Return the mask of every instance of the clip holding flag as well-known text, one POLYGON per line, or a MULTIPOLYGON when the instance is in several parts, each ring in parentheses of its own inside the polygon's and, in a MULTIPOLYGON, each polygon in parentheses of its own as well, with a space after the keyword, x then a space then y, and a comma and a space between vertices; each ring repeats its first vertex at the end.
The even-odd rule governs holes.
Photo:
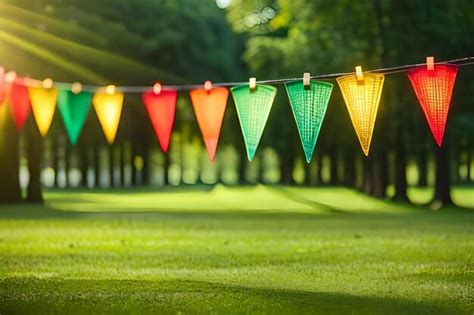
POLYGON ((426 57, 427 69, 429 71, 431 71, 435 69, 434 64, 434 57, 430 56, 431 57, 426 57))
POLYGON ((8 83, 13 84, 15 81, 17 77, 17 73, 14 71, 10 71, 6 73, 5 74, 4 78, 6 83, 8 83))
POLYGON ((360 66, 356 66, 355 70, 356 74, 356 77, 357 81, 359 84, 363 84, 364 82, 364 76, 362 71, 362 67, 360 66))
POLYGON ((52 79, 51 78, 47 78, 42 81, 42 85, 44 89, 51 89, 53 87, 54 83, 52 79))
POLYGON ((115 85, 109 85, 107 86, 106 86, 105 90, 106 94, 111 95, 113 95, 115 93, 116 89, 115 85))
POLYGON ((434 57, 430 56, 431 57, 426 57, 426 66, 427 72, 430 77, 435 77, 436 75, 435 66, 434 57))
POLYGON ((310 89, 310 74, 309 72, 305 72, 303 75, 303 84, 304 88, 308 89, 309 87, 310 89))
POLYGON ((162 90, 162 86, 161 83, 157 82, 153 85, 153 93, 156 95, 160 94, 162 90))
POLYGON ((211 81, 210 80, 206 80, 204 83, 204 88, 207 93, 210 94, 213 87, 213 85, 211 81))
POLYGON ((11 101, 11 93, 12 87, 17 77, 17 76, 16 72, 12 71, 5 72, 4 68, 0 66, 0 106, 5 103, 6 103, 9 97, 11 101))
POLYGON ((250 79, 249 77, 249 89, 252 91, 256 89, 256 79, 255 77, 251 77, 250 79))
POLYGON ((82 92, 83 88, 81 83, 79 82, 74 82, 71 87, 71 92, 75 94, 78 94, 82 92))

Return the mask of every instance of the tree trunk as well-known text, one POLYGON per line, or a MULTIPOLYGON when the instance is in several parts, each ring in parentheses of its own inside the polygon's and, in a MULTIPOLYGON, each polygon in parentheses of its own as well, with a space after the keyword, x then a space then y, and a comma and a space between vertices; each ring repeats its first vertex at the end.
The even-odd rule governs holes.
POLYGON ((386 150, 384 150, 383 153, 381 163, 382 161, 381 168, 381 173, 382 177, 381 179, 381 183, 383 186, 382 193, 383 191, 383 198, 386 198, 387 196, 387 189, 389 185, 389 173, 388 158, 388 154, 386 150))
POLYGON ((355 187, 356 183, 356 179, 355 164, 354 155, 351 153, 347 152, 344 157, 344 182, 345 186, 350 187, 355 187))
POLYGON ((418 157, 418 170, 419 176, 417 186, 420 187, 427 187, 428 182, 427 181, 427 177, 428 173, 427 166, 428 165, 427 160, 427 153, 424 147, 419 150, 418 157))
POLYGON ((64 145, 64 162, 65 182, 65 186, 66 188, 70 187, 69 173, 70 169, 70 160, 71 150, 71 146, 67 140, 66 141, 64 145))
MULTIPOLYGON (((258 168, 257 181, 255 182, 259 183, 263 183, 264 181, 264 177, 265 169, 263 161, 263 155, 259 155, 256 161, 258 168)), ((280 171, 281 173, 281 170, 280 171)))
POLYGON ((371 180, 372 186, 370 192, 370 194, 377 198, 381 198, 381 199, 386 197, 387 179, 387 166, 386 155, 384 150, 379 150, 378 152, 374 152, 375 156, 374 159, 374 163, 372 163, 373 170, 372 177, 372 182, 371 180))
POLYGON ((81 181, 81 186, 85 188, 86 187, 88 186, 88 180, 89 160, 89 151, 87 147, 81 147, 79 152, 80 156, 80 161, 81 181))
POLYGON ((146 186, 148 186, 150 183, 150 165, 149 152, 149 148, 147 143, 145 143, 144 142, 142 155, 143 159, 142 178, 142 184, 146 186))
POLYGON ((247 181, 246 174, 247 160, 247 156, 245 152, 245 150, 243 150, 244 154, 241 155, 239 169, 239 184, 244 185, 248 183, 247 181))
POLYGON ((319 185, 323 185, 322 167, 323 165, 323 157, 324 156, 320 155, 317 160, 317 172, 316 177, 318 186, 319 185))
MULTIPOLYGON (((283 154, 282 164, 281 166, 282 184, 287 185, 291 185, 294 183, 293 176, 293 172, 294 162, 292 158, 290 153, 286 150, 283 154)), ((263 159, 260 159, 260 167, 262 171, 262 176, 263 174, 264 165, 263 163, 263 159)))
POLYGON ((438 209, 446 205, 452 205, 453 203, 451 196, 451 185, 450 176, 449 159, 448 152, 446 146, 439 148, 438 146, 436 149, 436 169, 435 190, 435 194, 434 198, 432 202, 432 208, 438 209))
POLYGON ((467 147, 467 155, 466 164, 467 162, 466 169, 466 182, 470 182, 471 180, 472 166, 471 168, 472 159, 472 155, 473 155, 471 151, 467 147))
POLYGON ((0 203, 16 203, 21 201, 21 192, 19 180, 19 136, 12 119, 9 110, 10 107, 4 104, 2 109, 0 106, 0 186, 0 203))
POLYGON ((369 195, 372 194, 372 163, 373 163, 371 158, 369 157, 364 157, 363 164, 363 173, 362 186, 361 188, 364 193, 369 195))
POLYGON ((59 173, 60 169, 59 146, 60 148, 59 142, 59 138, 56 134, 51 137, 53 138, 52 145, 52 153, 53 164, 54 174, 54 179, 53 186, 56 188, 60 187, 59 186, 59 173))
POLYGON ((131 162, 132 172, 131 177, 132 185, 133 187, 137 186, 138 182, 138 174, 135 162, 135 159, 137 155, 137 151, 136 146, 133 142, 132 144, 131 151, 131 162))
POLYGON ((131 156, 132 162, 132 185, 135 186, 140 186, 144 184, 145 163, 145 158, 143 152, 143 148, 132 144, 132 158, 131 156), (137 158, 141 158, 143 163, 140 166, 139 163, 136 163, 137 158))
POLYGON ((122 142, 120 146, 120 185, 121 187, 125 187, 125 165, 126 167, 125 158, 125 148, 126 150, 125 142, 122 142))
POLYGON ((459 147, 458 150, 455 151, 455 157, 450 165, 453 169, 452 176, 452 181, 453 183, 457 183, 461 182, 460 166, 462 165, 462 147, 459 147))
POLYGON ((409 202, 407 194, 407 188, 406 165, 406 153, 405 148, 402 137, 399 137, 400 140, 396 142, 398 142, 395 150, 395 164, 394 185, 395 192, 392 200, 399 202, 409 202))
POLYGON ((109 160, 109 179, 109 184, 110 188, 113 188, 114 186, 114 145, 110 145, 109 148, 109 156, 108 154, 109 160))
POLYGON ((41 183, 41 160, 43 139, 41 138, 35 125, 30 124, 27 129, 28 136, 27 143, 27 154, 29 177, 29 184, 28 182, 26 201, 32 203, 42 203, 44 202, 42 194, 41 183))
MULTIPOLYGON (((373 146, 379 144, 380 148, 371 153, 375 155, 372 165, 373 169, 371 179, 371 194, 378 198, 386 198, 386 190, 388 183, 388 178, 387 155, 385 148, 387 143, 381 139, 381 135, 379 133, 378 136, 374 136, 374 140, 378 138, 379 142, 375 140, 373 146)), ((388 60, 388 49, 386 43, 386 28, 383 22, 386 15, 380 1, 374 0, 373 1, 376 22, 378 30, 377 42, 380 46, 380 60, 382 64, 386 64, 388 60)), ((386 130, 390 130, 390 121, 386 116, 390 110, 391 106, 389 106, 386 112, 382 113, 378 116, 379 124, 382 123, 386 126, 386 130)), ((386 98, 387 94, 381 97, 386 98)))
POLYGON ((92 155, 93 153, 94 179, 94 187, 96 188, 100 187, 100 175, 101 177, 100 170, 100 149, 101 149, 99 145, 96 145, 95 150, 93 150, 92 155))
POLYGON ((304 167, 305 173, 304 185, 309 187, 310 185, 311 187, 311 163, 306 163, 304 167))
POLYGON ((335 185, 338 184, 338 162, 337 149, 335 144, 334 144, 330 152, 330 183, 331 185, 335 185))
POLYGON ((164 158, 163 170, 164 174, 164 185, 169 185, 169 170, 171 162, 170 158, 170 154, 169 152, 165 152, 164 154, 163 152, 164 158))

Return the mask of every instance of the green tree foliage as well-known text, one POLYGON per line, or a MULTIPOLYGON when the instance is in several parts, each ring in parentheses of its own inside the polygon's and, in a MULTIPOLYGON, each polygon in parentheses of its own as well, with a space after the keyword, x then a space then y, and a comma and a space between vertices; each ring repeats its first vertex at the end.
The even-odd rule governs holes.
MULTIPOLYGON (((198 83, 208 79, 215 81, 235 81, 248 80, 249 72, 258 79, 301 77, 304 71, 315 74, 353 71, 355 65, 361 65, 367 69, 422 62, 428 54, 440 60, 472 55, 474 45, 470 29, 474 22, 474 14, 469 0, 441 2, 380 0, 339 1, 321 0, 233 0, 226 11, 218 9, 214 1, 180 0, 147 1, 103 0, 99 2, 76 0, 6 0, 0 4, 0 59, 2 65, 24 76, 97 84, 152 84, 157 80, 167 83, 198 83)), ((416 160, 420 166, 420 185, 426 178, 423 166, 435 152, 429 130, 405 74, 401 73, 388 76, 375 130, 371 157, 364 162, 363 180, 356 180, 362 155, 340 92, 334 89, 321 131, 314 158, 317 165, 317 179, 322 178, 321 165, 330 161, 330 183, 336 184, 343 180, 349 186, 359 185, 365 192, 385 198, 387 183, 394 184, 396 199, 406 200, 407 179, 404 172, 410 159, 416 160)), ((269 145, 277 151, 283 183, 293 183, 294 168, 305 159, 284 87, 280 85, 254 165, 262 161, 261 155, 269 145)), ((474 87, 471 83, 472 70, 466 67, 460 71, 449 119, 445 143, 452 163, 458 163, 462 156, 474 149, 473 112, 470 100, 474 87)), ((130 144, 133 155, 144 157, 143 168, 148 168, 147 152, 155 140, 139 95, 127 94, 115 151, 130 144)), ((180 143, 193 142, 199 134, 187 93, 180 93, 175 128, 180 143)), ((220 144, 234 143, 245 160, 243 143, 234 107, 230 98, 220 144)), ((94 113, 88 119, 78 144, 81 152, 96 151, 105 144, 94 113)), ((56 140, 65 133, 57 114, 49 137, 56 140)), ((244 178, 246 164, 242 163, 239 177, 244 178)), ((17 143, 14 137, 1 143, 17 143)), ((306 178, 314 164, 307 167, 306 178)))
MULTIPOLYGON (((38 78, 50 77, 59 81, 79 81, 85 84, 150 84, 160 81, 166 84, 179 84, 203 81, 208 78, 214 81, 239 79, 245 68, 239 57, 242 49, 242 40, 232 33, 224 14, 213 2, 183 1, 100 1, 12 0, 0 4, 0 63, 8 70, 13 69, 23 76, 38 78)), ((116 146, 122 149, 125 141, 132 143, 133 154, 144 156, 146 167, 148 147, 156 142, 150 125, 146 123, 148 118, 138 95, 128 94, 125 100, 125 105, 116 146)), ((98 152, 104 141, 95 115, 91 113, 79 141, 79 149, 87 153, 91 146, 98 152)), ((188 97, 183 94, 175 127, 178 132, 190 124, 196 129, 188 97)), ((54 144, 65 131, 57 114, 49 136, 54 144)), ((29 124, 35 124, 30 118, 29 124)))
MULTIPOLYGON (((469 33, 474 20, 470 2, 463 0, 446 2, 406 1, 383 0, 345 1, 262 0, 258 1, 234 0, 228 11, 228 17, 235 29, 247 35, 247 48, 244 55, 251 72, 260 77, 270 78, 279 77, 300 77, 305 70, 315 74, 353 71, 354 66, 361 64, 366 69, 392 66, 402 64, 423 62, 427 55, 435 55, 438 61, 472 55, 473 40, 469 33)), ((421 147, 434 148, 428 129, 404 73, 388 77, 374 136, 374 151, 367 165, 369 179, 381 179, 368 186, 367 192, 385 197, 385 183, 388 176, 387 154, 394 151, 396 158, 395 175, 404 175, 399 178, 400 199, 406 199, 405 161, 399 157, 416 156, 421 147), (374 192, 378 187, 382 187, 382 191, 374 192)), ((339 154, 359 154, 354 134, 340 95, 336 91, 331 101, 316 152, 332 154, 332 163, 336 163, 337 158, 333 153, 335 146, 339 154)), ((473 112, 469 105, 469 95, 473 90, 466 75, 460 74, 453 103, 453 109, 448 126, 447 145, 455 150, 461 142, 472 147, 471 133, 473 112)), ((279 139, 293 129, 293 125, 277 123, 278 128, 269 128, 269 139, 279 139)), ((282 153, 292 149, 282 141, 273 143, 282 153)), ((279 117, 273 120, 289 118, 282 108, 279 117)), ((285 99, 280 106, 287 106, 285 99)))

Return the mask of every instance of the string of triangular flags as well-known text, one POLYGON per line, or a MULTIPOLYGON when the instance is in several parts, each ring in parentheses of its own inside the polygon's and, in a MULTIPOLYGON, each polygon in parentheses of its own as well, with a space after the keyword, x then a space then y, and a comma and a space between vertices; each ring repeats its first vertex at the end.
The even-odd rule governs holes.
MULTIPOLYGON (((99 89, 94 93, 84 90, 79 82, 72 84, 70 89, 57 88, 51 79, 42 80, 42 86, 28 86, 28 79, 19 77, 13 72, 6 73, 0 67, 0 104, 9 103, 16 128, 21 130, 31 110, 40 133, 44 137, 49 131, 57 106, 62 117, 68 138, 72 144, 76 145, 92 103, 108 144, 112 144, 115 140, 123 109, 124 93, 112 85, 99 89)), ((426 64, 408 70, 407 74, 438 147, 442 145, 452 95, 459 65, 445 63, 435 64, 433 57, 428 57, 426 64)), ((307 162, 311 161, 333 89, 333 84, 312 79, 309 73, 305 73, 302 80, 284 82, 307 162)), ((355 131, 364 154, 368 155, 384 83, 385 74, 365 72, 358 66, 354 74, 340 76, 337 79, 355 131)), ((235 104, 249 162, 254 158, 276 96, 277 88, 272 85, 257 83, 256 78, 251 78, 248 85, 239 85, 229 88, 235 104)), ((220 133, 230 91, 222 85, 213 85, 210 81, 206 81, 203 86, 190 90, 190 96, 196 119, 211 161, 215 159, 220 133)), ((142 94, 142 98, 161 148, 164 152, 168 152, 175 116, 178 91, 157 83, 142 94)))

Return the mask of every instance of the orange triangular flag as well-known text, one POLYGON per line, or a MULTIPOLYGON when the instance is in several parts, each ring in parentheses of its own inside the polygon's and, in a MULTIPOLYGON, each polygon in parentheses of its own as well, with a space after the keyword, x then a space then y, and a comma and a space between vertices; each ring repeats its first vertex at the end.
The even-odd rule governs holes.
POLYGON ((214 161, 223 119, 226 108, 228 93, 228 89, 223 87, 215 87, 210 89, 196 89, 191 91, 190 95, 197 121, 199 126, 207 149, 210 160, 214 161))

